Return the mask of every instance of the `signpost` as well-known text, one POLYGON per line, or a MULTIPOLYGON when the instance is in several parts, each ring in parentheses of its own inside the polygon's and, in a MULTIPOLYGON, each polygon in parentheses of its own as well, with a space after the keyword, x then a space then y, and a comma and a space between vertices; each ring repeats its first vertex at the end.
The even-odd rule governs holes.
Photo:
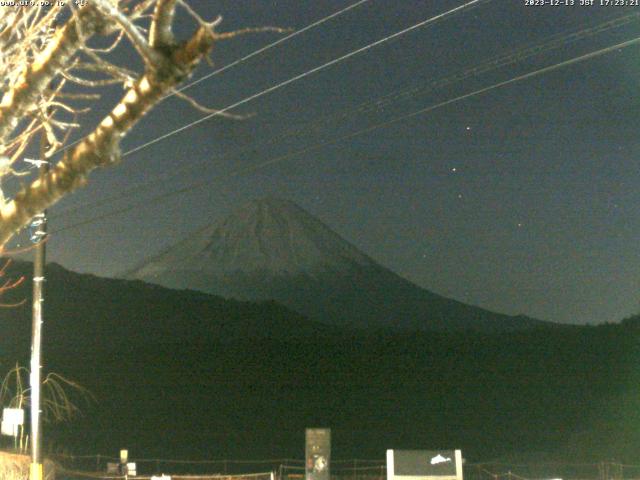
POLYGON ((109 474, 122 475, 126 478, 137 475, 136 469, 137 469, 135 462, 129 462, 129 452, 125 449, 121 449, 119 457, 119 463, 107 462, 107 473, 109 474))
POLYGON ((305 480, 330 480, 330 463, 331 441, 331 429, 309 428, 306 431, 305 476, 305 480))
POLYGON ((387 480, 463 480, 462 459, 461 450, 387 450, 387 480))

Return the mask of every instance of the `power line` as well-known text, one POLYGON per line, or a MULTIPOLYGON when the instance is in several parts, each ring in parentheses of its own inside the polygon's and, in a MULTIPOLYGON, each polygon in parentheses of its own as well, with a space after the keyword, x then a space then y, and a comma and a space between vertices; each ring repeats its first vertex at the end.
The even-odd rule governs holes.
POLYGON ((553 71, 557 69, 603 55, 612 51, 625 48, 640 43, 640 36, 634 39, 579 56, 572 59, 533 71, 471 92, 421 109, 413 112, 396 117, 392 119, 340 137, 336 139, 330 140, 284 155, 272 159, 246 169, 245 173, 262 168, 266 166, 286 160, 295 156, 346 140, 362 134, 370 132, 399 122, 443 107, 490 91, 505 86, 553 71))
POLYGON ((288 40, 304 32, 322 24, 331 19, 349 11, 370 0, 361 0, 347 7, 302 28, 243 57, 200 78, 189 83, 163 98, 167 98, 187 89, 227 70, 288 40))
MULTIPOLYGON (((307 76, 320 71, 383 43, 391 40, 418 28, 441 21, 447 17, 468 8, 492 1, 493 0, 473 0, 466 3, 417 23, 409 27, 341 56, 305 72, 301 74, 297 75, 243 99, 213 113, 207 115, 197 120, 124 152, 122 155, 123 158, 160 141, 197 125, 211 118, 222 114, 232 109, 256 99, 301 79, 307 76)), ((64 148, 72 146, 72 144, 64 148)))
MULTIPOLYGON (((640 12, 608 20, 599 24, 568 33, 555 35, 540 44, 514 50, 505 54, 493 57, 453 75, 436 80, 425 86, 400 89, 372 100, 365 101, 354 108, 343 109, 339 112, 326 115, 306 126, 290 128, 281 134, 250 146, 246 146, 216 157, 217 160, 236 157, 244 153, 279 141, 294 136, 300 136, 318 129, 329 122, 334 123, 359 113, 381 108, 395 101, 408 99, 463 80, 475 76, 515 63, 535 55, 539 55, 572 42, 627 24, 640 18, 640 12)), ((99 206, 117 199, 121 198, 129 193, 154 186, 151 180, 167 180, 175 178, 202 166, 211 160, 207 159, 184 167, 170 173, 155 176, 114 194, 90 203, 64 209, 50 216, 50 218, 60 218, 79 210, 99 206)))
MULTIPOLYGON (((571 65, 640 43, 640 36, 636 38, 591 52, 577 57, 529 72, 495 84, 456 97, 394 118, 337 138, 325 141, 251 166, 236 170, 217 179, 219 180, 231 178, 253 172, 274 164, 279 163, 304 153, 315 150, 403 121, 461 101, 471 97, 486 93, 492 90, 541 75, 571 65)), ((72 224, 63 227, 52 232, 53 234, 70 230, 130 211, 139 206, 157 203, 179 194, 186 193, 210 184, 211 180, 201 180, 181 188, 160 194, 149 199, 139 201, 122 208, 72 224)))
MULTIPOLYGON (((162 101, 217 75, 238 65, 260 54, 285 42, 332 19, 341 15, 371 0, 360 0, 342 9, 320 19, 275 41, 244 56, 195 80, 168 94, 161 99, 162 101)), ((58 150, 55 154, 63 152, 82 141, 84 136, 58 150)))
POLYGON ((141 150, 147 147, 197 125, 209 119, 222 114, 228 111, 295 82, 366 51, 414 30, 429 24, 432 24, 465 9, 492 0, 472 0, 466 3, 413 25, 339 57, 263 90, 257 93, 236 102, 218 111, 209 114, 197 120, 180 127, 125 152, 122 156, 124 157, 141 150))

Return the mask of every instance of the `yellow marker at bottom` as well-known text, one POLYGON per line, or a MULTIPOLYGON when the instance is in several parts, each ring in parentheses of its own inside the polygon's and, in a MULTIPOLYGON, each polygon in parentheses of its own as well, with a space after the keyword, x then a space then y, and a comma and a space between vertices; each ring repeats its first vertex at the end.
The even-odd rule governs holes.
POLYGON ((39 463, 31 463, 30 466, 30 474, 29 479, 32 480, 43 480, 43 465, 39 463))

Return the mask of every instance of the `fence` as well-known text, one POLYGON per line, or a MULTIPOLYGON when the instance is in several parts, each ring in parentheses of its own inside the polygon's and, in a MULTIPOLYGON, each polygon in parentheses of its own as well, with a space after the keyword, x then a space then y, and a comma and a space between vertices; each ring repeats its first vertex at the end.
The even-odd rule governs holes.
MULTIPOLYGON (((243 460, 187 460, 149 459, 130 459, 137 465, 137 479, 146 480, 153 475, 167 474, 174 480, 305 480, 304 460, 292 459, 243 460)), ((550 462, 546 463, 514 464, 502 463, 468 463, 464 465, 464 480, 640 480, 640 465, 629 465, 611 462, 575 464, 550 462)), ((114 475, 107 475, 107 463, 118 463, 118 458, 100 455, 86 456, 57 455, 53 457, 58 466, 56 480, 121 479, 125 477, 114 475)), ((331 460, 331 480, 386 480, 386 465, 384 460, 351 459, 351 460, 331 460)))
POLYGON ((486 463, 465 465, 464 470, 465 480, 553 480, 557 479, 566 480, 640 480, 640 465, 627 465, 611 462, 575 464, 555 462, 547 463, 517 464, 486 463))

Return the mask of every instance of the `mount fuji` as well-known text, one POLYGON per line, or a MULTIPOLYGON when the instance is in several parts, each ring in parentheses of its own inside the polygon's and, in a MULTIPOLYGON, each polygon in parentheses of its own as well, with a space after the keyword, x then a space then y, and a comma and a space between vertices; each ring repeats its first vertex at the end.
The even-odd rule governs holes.
POLYGON ((527 329, 551 324, 523 316, 512 316, 496 313, 437 295, 412 283, 379 264, 340 236, 319 220, 291 201, 269 197, 250 202, 221 221, 202 228, 158 255, 147 260, 125 276, 130 279, 137 279, 175 289, 191 289, 242 300, 274 300, 314 320, 347 327, 364 328, 389 328, 405 330, 471 330, 489 332, 527 329))

